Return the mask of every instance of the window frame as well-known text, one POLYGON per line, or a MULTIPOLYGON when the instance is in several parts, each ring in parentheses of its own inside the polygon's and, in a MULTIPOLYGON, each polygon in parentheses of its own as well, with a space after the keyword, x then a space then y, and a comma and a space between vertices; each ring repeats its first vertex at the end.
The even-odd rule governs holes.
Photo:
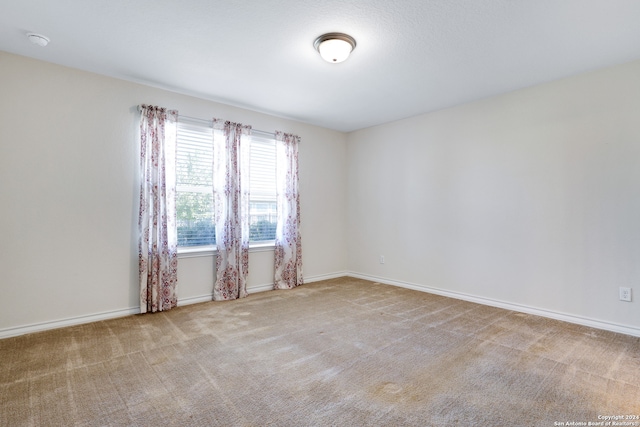
MULTIPOLYGON (((199 195, 211 195, 206 202, 210 210, 206 211, 204 221, 213 220, 213 177, 211 173, 207 178, 207 172, 212 169, 213 159, 213 151, 212 142, 213 130, 211 124, 207 125, 206 121, 189 120, 179 116, 177 125, 176 146, 176 214, 180 211, 182 205, 178 203, 182 194, 188 194, 187 198, 199 195), (187 169, 201 170, 206 168, 204 176, 196 174, 193 180, 192 175, 187 174, 187 183, 181 182, 181 165, 186 165, 180 160, 194 155, 196 159, 194 164, 190 159, 187 169), (184 152, 179 151, 185 142, 184 152)), ((180 246, 181 235, 179 233, 181 220, 177 214, 176 219, 178 230, 178 248, 204 248, 209 249, 215 247, 215 243, 211 244, 188 246, 180 246)), ((192 232, 197 229, 198 218, 196 213, 196 218, 191 218, 194 222, 192 232)), ((202 215, 203 211, 198 213, 202 215)))
MULTIPOLYGON (((181 246, 177 246, 178 258, 184 258, 211 257, 217 254, 217 247, 214 243, 213 245, 181 246)), ((211 144, 213 144, 213 130, 212 121, 188 117, 180 116, 178 122, 178 130, 180 122, 191 127, 199 127, 204 130, 205 128, 210 134, 211 144)), ((249 253, 272 251, 275 249, 275 237, 273 240, 253 241, 249 241, 249 253)), ((251 135, 261 139, 269 139, 274 141, 274 152, 276 140, 275 134, 251 129, 251 135)), ((176 186, 176 197, 178 193, 177 184, 176 186)), ((274 175, 274 180, 277 178, 274 175)))

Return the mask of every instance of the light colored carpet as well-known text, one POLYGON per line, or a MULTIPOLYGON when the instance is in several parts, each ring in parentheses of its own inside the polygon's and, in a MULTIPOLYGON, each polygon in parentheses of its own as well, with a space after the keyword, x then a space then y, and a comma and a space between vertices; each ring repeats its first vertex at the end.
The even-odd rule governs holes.
POLYGON ((344 278, 308 284, 290 291, 265 292, 237 301, 196 304, 161 313, 134 316, 0 340, 0 425, 6 426, 362 426, 553 426, 557 423, 599 421, 598 416, 640 415, 640 338, 627 336, 351 278, 344 278))

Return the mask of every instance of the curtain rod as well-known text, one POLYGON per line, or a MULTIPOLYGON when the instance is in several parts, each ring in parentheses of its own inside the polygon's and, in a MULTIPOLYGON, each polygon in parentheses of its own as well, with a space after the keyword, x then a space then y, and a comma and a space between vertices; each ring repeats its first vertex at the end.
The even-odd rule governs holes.
MULTIPOLYGON (((212 125, 213 121, 212 119, 206 120, 208 119, 204 119, 187 116, 182 115, 178 115, 179 118, 183 118, 188 120, 189 121, 203 124, 212 125)), ((275 138, 275 133, 273 132, 269 132, 255 129, 251 128, 251 133, 258 135, 256 136, 261 136, 266 137, 275 138)))

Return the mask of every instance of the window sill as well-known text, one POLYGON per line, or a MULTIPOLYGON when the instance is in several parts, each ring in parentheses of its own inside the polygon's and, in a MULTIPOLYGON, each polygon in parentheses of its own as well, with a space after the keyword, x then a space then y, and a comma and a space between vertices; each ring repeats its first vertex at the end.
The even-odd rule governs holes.
MULTIPOLYGON (((178 247, 178 258, 186 258, 207 257, 211 257, 217 255, 217 250, 215 246, 203 246, 199 247, 178 247)), ((275 241, 269 241, 262 243, 250 244, 249 253, 260 252, 274 251, 275 247, 275 241)))
POLYGON ((207 257, 211 257, 215 255, 217 251, 215 246, 200 246, 196 247, 178 247, 178 258, 186 258, 207 257))
POLYGON ((275 247, 275 241, 266 241, 266 242, 250 244, 249 251, 250 253, 255 252, 257 252, 274 251, 275 247))

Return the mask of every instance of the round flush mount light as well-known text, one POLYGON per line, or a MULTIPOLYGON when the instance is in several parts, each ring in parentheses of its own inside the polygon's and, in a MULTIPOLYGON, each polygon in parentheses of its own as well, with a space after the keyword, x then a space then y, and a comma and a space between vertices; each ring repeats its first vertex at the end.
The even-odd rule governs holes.
POLYGON ((42 47, 46 46, 50 42, 49 38, 43 35, 35 33, 27 33, 27 37, 31 43, 42 47))
POLYGON ((356 46, 356 42, 354 38, 344 33, 327 33, 317 38, 314 43, 314 47, 320 54, 322 58, 328 62, 335 63, 340 63, 347 59, 356 46))

